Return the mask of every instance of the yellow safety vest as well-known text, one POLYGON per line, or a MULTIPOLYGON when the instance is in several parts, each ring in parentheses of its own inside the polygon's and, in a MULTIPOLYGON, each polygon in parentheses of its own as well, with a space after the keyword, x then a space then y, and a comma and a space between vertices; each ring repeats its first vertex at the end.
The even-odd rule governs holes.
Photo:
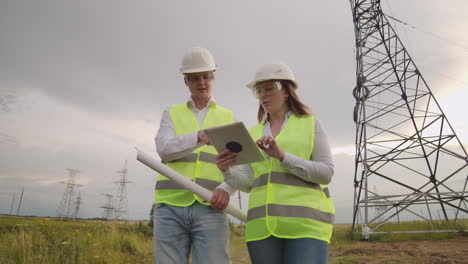
MULTIPOLYGON (((210 190, 215 189, 223 180, 222 174, 216 166, 215 159, 217 151, 211 146, 204 145, 191 153, 181 158, 167 162, 166 165, 170 167, 184 176, 202 186, 210 190)), ((203 199, 184 189, 175 182, 159 173, 155 189, 155 196, 154 203, 164 203, 176 206, 189 206, 196 200, 202 203, 203 199)), ((174 126, 176 136, 184 134, 189 134, 200 130, 198 122, 195 116, 188 107, 186 103, 178 105, 171 106, 169 114, 174 126)), ((209 109, 201 129, 228 124, 233 122, 233 112, 215 104, 212 104, 209 109)))
MULTIPOLYGON (((327 186, 305 181, 280 166, 280 160, 273 158, 264 161, 251 164, 254 172, 254 183, 249 199, 246 234, 246 242, 260 240, 272 235, 281 238, 312 238, 322 240, 330 243, 334 221, 335 209, 334 204, 329 194, 327 186)), ((315 120, 313 116, 300 117, 292 114, 286 125, 275 139, 284 151, 305 159, 309 161, 314 147, 314 138, 315 120)), ((250 130, 253 139, 257 140, 262 136, 264 124, 263 122, 250 130)))

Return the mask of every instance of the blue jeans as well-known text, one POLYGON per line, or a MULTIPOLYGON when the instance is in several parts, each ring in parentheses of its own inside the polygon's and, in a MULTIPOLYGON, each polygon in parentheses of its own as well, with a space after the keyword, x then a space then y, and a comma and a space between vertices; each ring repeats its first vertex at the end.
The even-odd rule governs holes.
POLYGON ((265 263, 272 264, 326 264, 328 261, 328 244, 324 241, 310 238, 288 239, 279 238, 272 236, 265 239, 257 241, 247 242, 247 245, 252 264, 261 264, 265 263))
POLYGON ((219 264, 230 263, 229 247, 230 231, 227 217, 225 213, 216 210, 211 207, 196 202, 189 207, 178 207, 165 204, 159 204, 155 205, 154 218, 154 254, 155 264, 187 264, 192 250, 192 264, 210 264, 208 263, 219 264))

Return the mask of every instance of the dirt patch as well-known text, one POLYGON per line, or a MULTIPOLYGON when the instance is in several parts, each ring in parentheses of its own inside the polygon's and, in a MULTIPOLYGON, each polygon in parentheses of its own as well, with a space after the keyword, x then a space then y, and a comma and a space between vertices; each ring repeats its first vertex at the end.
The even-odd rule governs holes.
POLYGON ((366 242, 357 242, 330 249, 330 263, 413 263, 436 264, 452 263, 455 264, 468 264, 468 237, 460 237, 458 238, 443 240, 419 241, 395 242, 388 243, 366 242))

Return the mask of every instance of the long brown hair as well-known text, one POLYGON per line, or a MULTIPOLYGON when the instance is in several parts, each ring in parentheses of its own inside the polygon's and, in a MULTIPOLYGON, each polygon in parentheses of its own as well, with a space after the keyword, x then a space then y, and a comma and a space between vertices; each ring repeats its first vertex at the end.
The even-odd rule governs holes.
MULTIPOLYGON (((293 113, 298 116, 308 116, 313 114, 309 107, 301 102, 295 90, 297 88, 294 83, 288 80, 267 80, 270 81, 280 81, 282 88, 288 95, 287 100, 287 105, 289 109, 293 113)), ((259 123, 267 118, 267 114, 260 103, 257 115, 257 119, 259 123)))

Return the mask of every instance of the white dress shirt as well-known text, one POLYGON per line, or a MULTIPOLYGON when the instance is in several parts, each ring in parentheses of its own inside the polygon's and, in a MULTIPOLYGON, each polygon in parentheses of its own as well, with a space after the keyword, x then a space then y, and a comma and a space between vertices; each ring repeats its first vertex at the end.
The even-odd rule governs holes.
MULTIPOLYGON (((170 107, 168 107, 163 112, 160 123, 160 127, 155 138, 156 150, 162 161, 168 162, 169 161, 184 157, 198 148, 205 144, 202 142, 198 142, 197 131, 190 134, 183 134, 176 137, 175 132, 174 125, 169 115, 170 107)), ((205 118, 211 105, 217 104, 212 96, 204 109, 198 110, 195 106, 194 102, 191 97, 187 102, 188 107, 197 119, 200 129, 202 126, 205 118)), ((224 182, 223 182, 216 188, 221 188, 232 195, 236 190, 224 182)))
MULTIPOLYGON (((326 134, 319 119, 315 118, 314 141, 314 148, 309 161, 286 152, 283 160, 280 164, 280 166, 287 169, 293 174, 306 181, 321 184, 329 184, 334 174, 334 166, 331 152, 326 134)), ((231 187, 239 189, 245 192, 250 192, 254 179, 253 171, 251 165, 239 165, 231 167, 228 171, 224 173, 225 180, 231 187)), ((264 136, 273 136, 269 122, 266 120, 262 134, 264 136)), ((288 112, 282 125, 281 130, 285 127, 292 113, 288 112)), ((265 157, 271 158, 265 153, 264 151, 265 157)))

